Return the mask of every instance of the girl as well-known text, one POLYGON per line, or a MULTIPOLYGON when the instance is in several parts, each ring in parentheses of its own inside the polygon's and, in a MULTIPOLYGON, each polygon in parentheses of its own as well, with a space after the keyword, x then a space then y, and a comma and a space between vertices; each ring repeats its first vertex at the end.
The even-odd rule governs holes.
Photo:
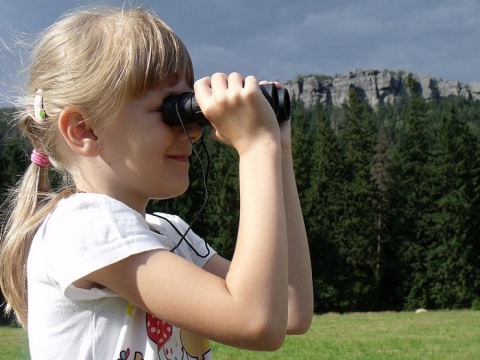
POLYGON ((32 162, 13 195, 11 211, 3 233, 0 261, 0 285, 10 310, 28 331, 32 359, 210 359, 211 355, 208 339, 245 349, 274 350, 281 346, 286 334, 302 334, 309 328, 313 313, 311 272, 307 241, 293 173, 289 121, 279 125, 255 78, 238 74, 217 74, 194 82, 191 60, 183 44, 167 25, 147 10, 103 8, 75 12, 65 17, 46 31, 34 54, 24 108, 19 125, 32 144, 32 162), (236 250, 231 262, 218 255, 191 231, 180 218, 165 214, 147 215, 145 211, 149 199, 167 199, 182 194, 189 185, 188 172, 192 144, 202 136, 199 125, 169 126, 163 122, 161 107, 165 97, 193 90, 200 107, 213 126, 213 137, 237 149, 239 157, 241 210, 236 250), (58 192, 50 190, 49 165, 63 174, 64 184, 58 192))

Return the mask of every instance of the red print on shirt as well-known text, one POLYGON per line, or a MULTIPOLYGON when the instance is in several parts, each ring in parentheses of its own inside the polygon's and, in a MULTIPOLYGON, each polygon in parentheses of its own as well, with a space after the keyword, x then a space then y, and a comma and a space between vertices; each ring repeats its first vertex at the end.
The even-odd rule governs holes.
POLYGON ((172 325, 148 313, 147 312, 146 323, 146 327, 149 338, 157 344, 157 349, 162 348, 172 335, 172 325))

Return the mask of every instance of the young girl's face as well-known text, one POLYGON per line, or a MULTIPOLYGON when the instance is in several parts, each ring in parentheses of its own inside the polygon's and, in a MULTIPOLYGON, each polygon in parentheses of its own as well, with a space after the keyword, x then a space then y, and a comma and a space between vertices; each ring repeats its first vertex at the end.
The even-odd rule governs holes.
MULTIPOLYGON (((138 211, 143 212, 148 201, 153 198, 169 198, 180 195, 187 189, 189 182, 188 174, 189 164, 189 157, 192 153, 191 144, 181 126, 169 126, 164 123, 161 109, 164 99, 169 96, 191 91, 185 80, 176 85, 169 87, 158 87, 139 98, 130 102, 118 118, 113 121, 103 135, 102 148, 102 157, 112 172, 106 185, 110 196, 122 201, 138 211)), ((188 124, 186 128, 192 141, 198 140, 201 136, 201 128, 196 124, 188 124)))

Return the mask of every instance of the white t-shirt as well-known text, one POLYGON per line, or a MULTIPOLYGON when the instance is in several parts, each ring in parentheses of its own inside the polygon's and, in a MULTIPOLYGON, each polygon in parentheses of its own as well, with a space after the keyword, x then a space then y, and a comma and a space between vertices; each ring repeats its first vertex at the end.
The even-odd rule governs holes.
MULTIPOLYGON (((82 289, 72 285, 75 281, 99 269, 119 261, 131 255, 155 249, 173 249, 189 226, 179 217, 160 213, 144 217, 124 204, 107 196, 98 194, 79 193, 60 201, 54 211, 48 216, 35 235, 28 258, 28 326, 31 360, 46 359, 88 359, 111 360, 172 359, 212 359, 208 341, 162 321, 134 306, 107 289, 82 289), (156 233, 150 229, 149 223, 155 227, 156 233)), ((202 268, 215 252, 191 230, 187 236, 188 244, 183 240, 174 252, 202 268), (197 253, 190 248, 189 243, 195 248, 197 253)))

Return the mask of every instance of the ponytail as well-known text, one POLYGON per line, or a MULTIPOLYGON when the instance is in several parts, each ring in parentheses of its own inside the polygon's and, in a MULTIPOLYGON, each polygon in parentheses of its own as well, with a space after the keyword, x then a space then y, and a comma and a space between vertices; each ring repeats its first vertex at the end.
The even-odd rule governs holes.
POLYGON ((9 215, 2 230, 0 254, 0 288, 6 301, 5 314, 10 315, 13 311, 18 322, 26 329, 28 304, 27 293, 27 260, 33 237, 48 213, 55 207, 59 200, 68 196, 74 192, 71 187, 67 187, 58 194, 52 192, 49 176, 49 170, 47 166, 40 166, 32 162, 19 182, 9 195, 6 204, 9 215))

